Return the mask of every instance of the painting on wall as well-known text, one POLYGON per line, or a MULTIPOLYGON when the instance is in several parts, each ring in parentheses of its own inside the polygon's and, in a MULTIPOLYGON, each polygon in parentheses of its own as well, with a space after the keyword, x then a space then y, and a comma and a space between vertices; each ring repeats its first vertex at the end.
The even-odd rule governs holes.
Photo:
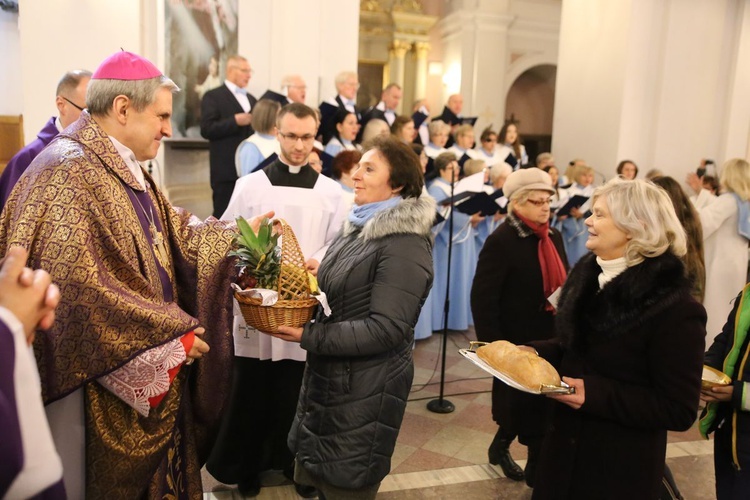
POLYGON ((382 90, 384 86, 384 82, 387 78, 388 67, 386 63, 374 61, 366 61, 360 60, 358 63, 358 75, 360 86, 357 96, 357 106, 362 109, 366 109, 377 104, 380 99, 382 90))
POLYGON ((238 51, 238 0, 165 0, 166 72, 183 91, 174 95, 172 124, 174 137, 200 137, 199 125, 200 121, 200 102, 206 91, 223 84, 227 59, 238 51))

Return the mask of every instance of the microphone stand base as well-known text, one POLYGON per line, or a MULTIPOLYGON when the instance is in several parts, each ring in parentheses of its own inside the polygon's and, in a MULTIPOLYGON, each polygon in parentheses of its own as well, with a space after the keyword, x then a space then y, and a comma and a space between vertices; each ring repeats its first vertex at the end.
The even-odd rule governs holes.
POLYGON ((454 404, 447 400, 443 399, 435 399, 430 401, 427 405, 427 409, 432 412, 435 413, 445 414, 453 412, 455 408, 454 404))

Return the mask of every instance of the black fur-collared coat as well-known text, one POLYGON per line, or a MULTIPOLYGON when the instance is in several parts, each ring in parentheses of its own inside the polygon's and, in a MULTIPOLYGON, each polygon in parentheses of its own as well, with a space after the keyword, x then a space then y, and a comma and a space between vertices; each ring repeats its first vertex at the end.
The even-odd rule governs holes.
POLYGON ((705 309, 692 298, 681 261, 669 252, 628 268, 600 290, 598 279, 601 270, 593 254, 586 256, 573 268, 563 289, 556 321, 556 339, 531 343, 564 376, 584 379, 585 403, 577 410, 556 402, 551 428, 546 435, 541 455, 533 499, 657 499, 663 473, 668 430, 685 431, 697 418, 705 337, 705 309))

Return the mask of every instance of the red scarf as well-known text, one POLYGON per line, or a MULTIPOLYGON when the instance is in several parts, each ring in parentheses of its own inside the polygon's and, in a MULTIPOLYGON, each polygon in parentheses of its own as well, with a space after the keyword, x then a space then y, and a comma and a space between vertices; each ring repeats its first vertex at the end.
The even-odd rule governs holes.
MULTIPOLYGON (((554 292, 563 284, 566 278, 566 271, 562 261, 549 235, 549 222, 543 224, 539 224, 531 221, 514 212, 514 215, 530 228, 539 239, 538 250, 538 257, 542 273, 544 291, 545 297, 548 297, 554 292)), ((549 311, 554 311, 554 307, 547 301, 545 309, 549 311)))

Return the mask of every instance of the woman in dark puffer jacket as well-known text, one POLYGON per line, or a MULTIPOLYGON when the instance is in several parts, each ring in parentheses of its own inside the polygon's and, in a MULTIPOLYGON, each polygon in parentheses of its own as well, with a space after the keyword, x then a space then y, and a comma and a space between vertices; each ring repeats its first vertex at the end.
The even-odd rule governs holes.
POLYGON ((276 337, 299 343, 307 352, 307 362, 296 416, 287 442, 296 457, 295 481, 316 487, 325 499, 345 498, 349 499, 374 498, 381 481, 390 471, 390 461, 402 421, 413 376, 412 349, 415 325, 433 278, 430 231, 436 212, 434 200, 422 194, 423 180, 418 158, 409 147, 390 137, 378 137, 370 143, 352 177, 355 183, 355 204, 342 231, 326 253, 318 275, 321 290, 326 292, 332 311, 329 317, 319 314, 316 321, 301 328, 281 327, 276 337))

